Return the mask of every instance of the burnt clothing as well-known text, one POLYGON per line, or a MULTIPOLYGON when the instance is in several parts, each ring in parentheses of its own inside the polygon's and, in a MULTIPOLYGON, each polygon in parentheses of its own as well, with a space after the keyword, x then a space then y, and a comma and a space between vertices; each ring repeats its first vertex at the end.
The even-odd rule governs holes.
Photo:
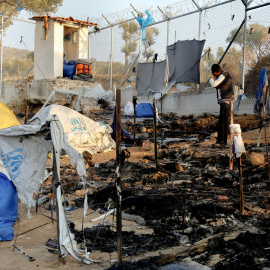
POLYGON ((220 93, 221 99, 230 99, 233 95, 233 91, 232 78, 228 71, 224 71, 216 78, 215 79, 211 78, 210 79, 209 81, 212 87, 216 87, 215 88, 220 90, 220 93))
POLYGON ((220 106, 220 110, 218 126, 218 132, 217 143, 222 143, 227 144, 227 139, 230 129, 229 130, 230 118, 230 105, 226 103, 221 103, 220 106))

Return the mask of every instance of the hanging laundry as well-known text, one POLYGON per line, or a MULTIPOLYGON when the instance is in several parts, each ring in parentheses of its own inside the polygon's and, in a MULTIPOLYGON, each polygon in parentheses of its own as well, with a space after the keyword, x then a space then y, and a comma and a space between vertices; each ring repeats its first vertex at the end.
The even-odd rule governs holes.
POLYGON ((193 82, 199 84, 200 82, 200 61, 202 53, 203 48, 206 40, 199 41, 194 39, 194 40, 177 41, 177 42, 171 45, 167 46, 167 53, 169 61, 169 68, 170 72, 169 77, 169 82, 173 82, 177 83, 182 82, 193 82))
MULTIPOLYGON (((263 97, 265 93, 266 89, 268 85, 267 69, 265 68, 264 67, 261 71, 259 78, 259 84, 255 95, 256 101, 255 99, 254 109, 254 113, 256 113, 260 114, 262 110, 263 104, 263 97)), ((268 97, 267 97, 265 110, 266 108, 267 113, 269 113, 268 102, 268 97)))
POLYGON ((155 22, 152 17, 149 11, 147 9, 145 12, 147 15, 147 19, 143 19, 143 18, 138 16, 137 18, 136 18, 141 27, 142 31, 142 41, 145 42, 146 36, 146 26, 155 22))
POLYGON ((149 95, 149 92, 156 92, 162 90, 164 86, 164 82, 166 66, 166 60, 165 60, 161 62, 143 63, 139 63, 137 69, 137 79, 136 83, 137 95, 149 95))

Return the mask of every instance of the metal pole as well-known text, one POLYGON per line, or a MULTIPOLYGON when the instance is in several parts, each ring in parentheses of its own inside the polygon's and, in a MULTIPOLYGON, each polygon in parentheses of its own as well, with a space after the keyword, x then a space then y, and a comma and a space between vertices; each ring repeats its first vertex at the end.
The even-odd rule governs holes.
POLYGON ((202 11, 200 8, 199 13, 199 27, 198 40, 201 40, 201 24, 202 18, 201 20, 202 16, 202 11))
MULTIPOLYGON (((233 170, 233 154, 234 156, 233 147, 233 130, 234 129, 230 128, 230 152, 229 169, 232 170, 233 170)), ((230 101, 230 123, 232 126, 233 122, 234 106, 234 98, 232 97, 230 101)))
POLYGON ((113 25, 111 28, 111 48, 110 63, 110 90, 112 90, 112 85, 113 87, 112 82, 112 69, 113 53, 113 25))
POLYGON ((244 81, 245 77, 245 67, 246 63, 245 59, 246 53, 246 36, 247 20, 247 8, 245 5, 245 17, 244 21, 245 20, 244 26, 243 43, 243 60, 242 77, 242 89, 245 89, 244 81))
POLYGON ((117 192, 116 199, 116 215, 117 227, 118 247, 118 269, 122 269, 122 193, 121 170, 121 90, 117 88, 116 93, 116 194, 117 192))
POLYGON ((88 35, 88 61, 90 61, 91 56, 90 53, 91 55, 90 51, 91 47, 90 48, 91 44, 91 35, 88 35))
POLYGON ((24 124, 27 124, 28 117, 29 111, 29 106, 27 106, 26 109, 25 113, 25 117, 24 124))
POLYGON ((156 101, 154 98, 153 103, 153 118, 154 134, 154 146, 155 154, 155 158, 156 168, 157 166, 157 132, 156 117, 156 101))
POLYGON ((134 112, 134 131, 133 129, 134 133, 134 147, 136 144, 136 140, 135 142, 136 137, 135 139, 136 135, 136 112, 137 98, 136 96, 133 96, 133 100, 134 112))

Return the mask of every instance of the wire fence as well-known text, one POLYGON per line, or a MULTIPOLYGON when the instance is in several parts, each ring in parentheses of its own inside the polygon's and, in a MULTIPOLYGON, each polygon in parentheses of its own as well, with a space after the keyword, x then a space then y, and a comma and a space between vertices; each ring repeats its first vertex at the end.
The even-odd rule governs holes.
MULTIPOLYGON (((141 40, 141 34, 137 22, 131 12, 131 8, 118 13, 106 15, 106 17, 113 26, 109 25, 105 18, 91 20, 99 24, 100 31, 90 32, 90 56, 92 64, 92 73, 94 78, 103 85, 104 89, 110 89, 113 83, 121 83, 134 59, 140 54, 139 62, 151 62, 154 54, 158 54, 158 61, 166 60, 166 46, 180 40, 205 39, 204 54, 210 47, 210 51, 201 59, 200 70, 201 78, 200 89, 204 88, 211 74, 211 65, 218 62, 239 27, 245 18, 245 7, 240 0, 223 2, 217 0, 210 6, 206 7, 207 3, 200 2, 201 7, 205 7, 199 10, 192 1, 186 0, 161 8, 164 14, 157 8, 150 8, 151 14, 156 23, 151 26, 147 27, 147 32, 150 37, 144 44, 141 40), (131 32, 127 38, 124 28, 121 24, 113 25, 120 22, 118 21, 137 24, 137 31, 131 32), (131 47, 127 52, 125 46, 131 47)), ((232 75, 234 84, 245 88, 245 93, 248 98, 254 98, 257 89, 259 76, 261 69, 270 65, 270 17, 270 6, 266 5, 260 8, 254 9, 247 12, 246 34, 246 46, 245 63, 243 63, 243 52, 244 46, 243 42, 244 26, 242 27, 220 65, 232 75), (243 64, 245 73, 244 80, 242 80, 243 64)), ((31 68, 34 62, 34 49, 35 23, 27 18, 27 14, 20 14, 4 32, 3 41, 3 57, 1 61, 3 65, 3 81, 13 81, 18 82, 31 68)), ((133 72, 130 76, 129 84, 136 86, 133 72)), ((136 10, 143 13, 150 7, 142 6, 136 10)), ((190 83, 184 83, 196 90, 197 85, 190 83)), ((26 77, 33 78, 33 69, 26 77)), ((256 6, 259 2, 254 1, 251 5, 256 6)))

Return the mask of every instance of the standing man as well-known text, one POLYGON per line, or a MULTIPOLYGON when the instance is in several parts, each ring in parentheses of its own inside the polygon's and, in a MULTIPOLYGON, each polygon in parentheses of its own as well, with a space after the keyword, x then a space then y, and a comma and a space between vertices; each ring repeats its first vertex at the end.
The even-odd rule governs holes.
POLYGON ((218 126, 218 135, 216 143, 219 144, 227 145, 227 138, 229 133, 230 115, 230 102, 232 101, 233 97, 233 92, 232 79, 231 75, 227 72, 226 71, 222 71, 221 67, 217 64, 213 64, 211 68, 212 72, 211 78, 209 79, 209 83, 210 83, 212 87, 214 87, 220 91, 220 97, 221 97, 218 101, 218 102, 220 106, 220 112, 218 126))

